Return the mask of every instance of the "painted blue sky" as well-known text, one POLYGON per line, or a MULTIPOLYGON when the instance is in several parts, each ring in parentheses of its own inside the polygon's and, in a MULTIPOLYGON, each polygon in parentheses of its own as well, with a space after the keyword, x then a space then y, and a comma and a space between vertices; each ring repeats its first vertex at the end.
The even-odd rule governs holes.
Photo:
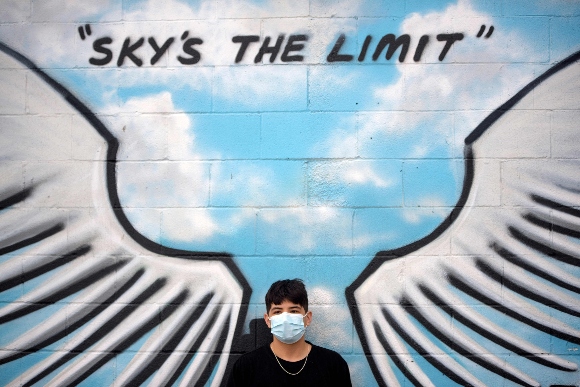
MULTIPOLYGON (((580 48, 580 3, 567 1, 426 1, 386 2, 375 0, 347 1, 296 1, 289 5, 267 0, 231 2, 223 9, 208 1, 166 1, 161 8, 155 1, 109 1, 108 6, 66 2, 65 8, 56 0, 28 7, 15 0, 12 14, 1 16, 0 38, 28 56, 85 101, 121 141, 118 170, 120 199, 136 229, 158 243, 183 249, 232 252, 254 291, 249 319, 261 316, 261 297, 271 282, 282 277, 303 277, 319 299, 339 304, 337 321, 342 341, 319 335, 322 345, 332 345, 338 350, 360 352, 346 308, 343 293, 377 251, 399 247, 427 235, 447 215, 458 198, 463 182, 463 138, 489 113, 550 66, 580 48), (239 46, 230 40, 235 34, 277 38, 278 34, 308 34, 303 62, 253 62, 259 43, 250 45, 242 63, 233 63, 239 46), (146 43, 139 52, 146 63, 140 68, 128 61, 119 68, 115 63, 123 40, 154 36, 159 43, 174 36, 175 42, 155 66, 147 62, 154 52, 146 43), (389 33, 411 35, 411 48, 404 63, 382 57, 375 61, 370 58, 379 39, 389 33), (113 37, 114 60, 104 67, 89 65, 92 40, 105 36, 113 37), (180 53, 182 32, 202 39, 200 63, 187 67, 175 60, 180 53), (325 59, 340 34, 347 36, 341 52, 354 55, 354 61, 329 63, 325 59), (439 33, 460 33, 465 37, 454 44, 443 61, 438 60, 443 44, 434 38, 439 33), (419 63, 412 60, 416 45, 423 34, 431 37, 419 63), (81 41, 76 28, 83 23, 93 23, 92 38, 81 41), (363 62, 356 59, 368 34, 374 38, 363 62), (489 39, 475 36, 482 25, 495 27, 489 39), (32 23, 16 22, 28 14, 32 23)), ((360 363, 360 380, 371 377, 366 363, 360 363)))

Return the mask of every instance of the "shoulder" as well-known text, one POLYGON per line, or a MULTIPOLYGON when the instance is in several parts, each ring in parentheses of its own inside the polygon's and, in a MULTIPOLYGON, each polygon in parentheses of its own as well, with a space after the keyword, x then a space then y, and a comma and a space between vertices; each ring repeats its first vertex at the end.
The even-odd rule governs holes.
POLYGON ((264 359, 268 354, 269 346, 264 346, 239 356, 233 365, 228 381, 228 386, 241 386, 252 385, 252 381, 254 380, 256 374, 260 372, 261 364, 264 364, 264 359))
POLYGON ((318 346, 311 343, 312 347, 311 352, 313 356, 323 358, 330 362, 346 365, 346 362, 339 353, 333 350, 318 346))
POLYGON ((253 363, 258 362, 266 356, 267 356, 270 350, 268 344, 246 353, 240 356, 236 361, 234 366, 238 365, 248 365, 253 363))
POLYGON ((335 351, 322 347, 311 344, 312 346, 311 353, 315 364, 320 373, 324 375, 327 385, 347 387, 351 387, 350 371, 347 363, 341 355, 335 351))

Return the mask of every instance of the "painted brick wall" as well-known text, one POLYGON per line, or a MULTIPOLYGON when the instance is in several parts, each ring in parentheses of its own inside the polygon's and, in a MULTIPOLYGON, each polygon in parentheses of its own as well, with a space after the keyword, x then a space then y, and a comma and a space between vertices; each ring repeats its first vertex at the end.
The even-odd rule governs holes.
POLYGON ((580 329, 580 129, 580 4, 572 1, 448 1, 310 0, 136 1, 2 0, 0 8, 0 385, 221 385, 238 356, 269 341, 271 337, 263 321, 265 292, 274 280, 299 277, 306 282, 314 318, 306 339, 340 353, 349 363, 353 386, 398 385, 578 386, 580 329))

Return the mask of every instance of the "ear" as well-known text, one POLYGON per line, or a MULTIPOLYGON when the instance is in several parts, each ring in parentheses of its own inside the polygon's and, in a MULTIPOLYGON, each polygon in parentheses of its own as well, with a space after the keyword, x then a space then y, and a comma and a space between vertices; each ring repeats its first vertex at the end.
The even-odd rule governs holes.
POLYGON ((305 316, 304 319, 305 326, 307 327, 311 324, 312 320, 312 312, 310 311, 308 311, 305 316))
POLYGON ((271 321, 270 323, 269 317, 267 313, 264 313, 264 319, 268 328, 271 328, 271 321))

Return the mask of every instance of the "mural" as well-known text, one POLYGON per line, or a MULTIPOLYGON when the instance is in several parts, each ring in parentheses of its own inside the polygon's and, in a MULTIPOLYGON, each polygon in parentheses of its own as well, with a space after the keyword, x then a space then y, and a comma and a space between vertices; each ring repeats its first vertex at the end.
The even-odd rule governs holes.
POLYGON ((451 379, 462 385, 486 385, 454 357, 461 357, 518 384, 528 386, 540 385, 516 358, 521 357, 553 370, 575 372, 579 368, 577 364, 534 345, 534 341, 541 341, 539 333, 533 340, 516 334, 531 328, 573 343, 579 342, 578 321, 563 316, 577 317, 580 310, 578 277, 573 274, 579 257, 578 186, 578 150, 572 147, 557 145, 549 149, 550 137, 564 137, 576 144, 580 136, 575 120, 556 121, 549 125, 535 115, 553 111, 577 112, 578 102, 562 96, 576 95, 580 88, 580 52, 559 63, 527 86, 489 116, 466 138, 464 190, 456 207, 441 225, 425 238, 395 250, 379 252, 364 272, 347 291, 359 334, 372 358, 375 375, 387 385, 399 385, 387 357, 416 385, 432 385, 431 380, 406 350, 407 345, 451 379), (488 340, 504 348, 513 360, 500 357, 480 344, 481 340, 488 340), (435 343, 437 339, 454 352, 444 351, 435 343), (490 188, 498 190, 494 196, 485 191, 490 188), (450 317, 457 323, 449 324, 450 317))
POLYGON ((26 58, 1 43, 4 67, 23 70, 26 78, 26 90, 14 86, 9 78, 4 76, 1 83, 13 90, 5 97, 18 101, 29 95, 47 94, 57 104, 50 107, 64 114, 64 118, 45 121, 30 114, 6 116, 2 127, 10 137, 12 143, 3 149, 9 173, 4 175, 2 189, 3 227, 2 254, 11 256, 2 264, 1 289, 11 289, 23 282, 45 275, 51 276, 46 281, 0 310, 1 322, 7 322, 24 317, 45 306, 68 298, 67 304, 5 346, 2 361, 14 360, 67 336, 67 343, 14 380, 11 385, 31 385, 67 364, 49 383, 55 385, 77 384, 116 353, 130 347, 152 329, 164 325, 158 334, 150 336, 115 380, 122 385, 140 383, 156 370, 152 383, 156 385, 177 379, 183 371, 183 363, 188 358, 195 358, 181 380, 181 385, 192 385, 207 379, 218 362, 217 373, 224 373, 231 345, 236 329, 240 335, 239 312, 250 296, 248 284, 227 254, 189 252, 167 248, 151 242, 136 232, 124 215, 117 196, 115 162, 118 143, 97 118, 76 98, 26 58), (71 115, 75 117, 75 128, 82 140, 87 156, 84 160, 68 161, 61 137, 53 137, 67 122, 71 115), (19 169, 17 159, 26 162, 19 169), (22 174, 25 169, 26 180, 22 182, 22 174))
POLYGON ((147 0, 116 0, 92 2, 7 0, 0 5, 0 231, 0 385, 222 385, 236 356, 270 340, 261 323, 264 292, 275 279, 301 277, 308 284, 314 320, 307 339, 340 352, 349 363, 354 385, 423 386, 579 386, 580 244, 579 150, 580 88, 580 4, 565 1, 521 2, 458 1, 408 2, 299 0, 294 2, 173 0, 161 4, 147 0))

